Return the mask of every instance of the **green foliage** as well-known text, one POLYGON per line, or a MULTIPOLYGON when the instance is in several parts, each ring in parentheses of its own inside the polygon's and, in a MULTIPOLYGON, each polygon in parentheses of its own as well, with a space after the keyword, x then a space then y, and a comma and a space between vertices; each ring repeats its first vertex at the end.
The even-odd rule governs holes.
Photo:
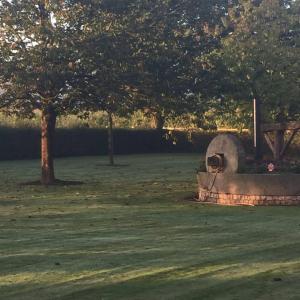
POLYGON ((135 56, 139 73, 138 89, 142 97, 140 108, 144 109, 146 114, 155 117, 159 126, 168 118, 189 112, 193 114, 202 114, 208 106, 204 106, 205 100, 195 95, 195 91, 205 88, 200 83, 205 81, 205 74, 198 71, 198 66, 195 62, 196 57, 202 56, 218 46, 219 22, 219 17, 224 15, 229 1, 198 1, 187 0, 183 1, 140 1, 139 6, 134 7, 132 14, 134 20, 129 28, 136 49, 135 56))
MULTIPOLYGON (((273 120, 282 121, 292 119, 298 119, 300 110, 298 97, 300 93, 300 69, 299 32, 300 28, 299 13, 299 2, 293 2, 288 6, 284 6, 277 0, 264 0, 259 4, 244 0, 235 9, 231 9, 226 20, 228 28, 232 28, 232 33, 223 39, 223 47, 221 52, 216 53, 213 59, 220 64, 225 84, 222 88, 226 97, 225 109, 233 111, 240 110, 250 111, 251 106, 247 104, 253 97, 258 97, 264 102, 265 120, 273 120), (217 55, 221 55, 219 60, 217 55)), ((245 118, 246 124, 250 114, 246 113, 245 118)))
POLYGON ((157 1, 140 0, 128 1, 115 0, 61 1, 57 0, 31 1, 12 0, 0 2, 0 64, 0 91, 6 91, 0 97, 0 108, 11 114, 33 116, 34 110, 52 106, 57 114, 77 113, 82 117, 89 117, 89 111, 105 111, 124 117, 136 111, 143 111, 147 118, 152 118, 157 127, 187 124, 205 129, 220 126, 234 126, 240 129, 249 128, 252 107, 250 101, 254 97, 260 97, 264 103, 266 120, 299 119, 299 33, 299 1, 262 0, 258 1, 243 0, 239 1, 213 0, 205 1, 189 0, 157 1))
POLYGON ((73 109, 78 109, 78 103, 74 97, 76 91, 74 83, 76 72, 76 53, 72 50, 79 33, 81 8, 80 4, 67 1, 52 0, 36 1, 28 1, 13 0, 9 1, 1 1, 0 10, 1 37, 0 42, 0 58, 1 62, 0 79, 0 87, 4 92, 1 96, 1 107, 6 109, 8 113, 30 116, 36 108, 42 110, 52 107, 57 114, 63 114, 73 109))
POLYGON ((115 1, 108 4, 107 1, 87 1, 83 6, 84 18, 82 22, 83 29, 81 42, 76 45, 79 56, 78 65, 80 69, 81 82, 80 86, 81 92, 87 105, 86 110, 95 111, 103 110, 110 113, 124 115, 128 113, 132 107, 132 95, 135 91, 132 80, 134 72, 130 41, 130 37, 127 30, 128 22, 128 2, 115 1))
MULTIPOLYGON (((108 124, 108 114, 103 111, 89 113, 87 118, 86 116, 82 117, 74 114, 62 115, 57 118, 56 127, 59 128, 80 128, 84 127, 91 128, 107 128, 108 124)), ((114 128, 132 128, 139 129, 156 128, 153 119, 146 116, 142 110, 138 110, 124 116, 114 115, 114 128)), ((0 127, 25 128, 23 127, 37 128, 40 126, 41 116, 37 110, 31 118, 21 118, 14 115, 8 116, 4 113, 0 113, 0 127)), ((197 129, 198 116, 189 114, 182 114, 181 116, 169 117, 165 120, 165 128, 178 129, 197 129)), ((215 120, 214 114, 207 115, 207 128, 213 129, 212 124, 215 120)), ((203 122, 200 126, 203 127, 203 122)))

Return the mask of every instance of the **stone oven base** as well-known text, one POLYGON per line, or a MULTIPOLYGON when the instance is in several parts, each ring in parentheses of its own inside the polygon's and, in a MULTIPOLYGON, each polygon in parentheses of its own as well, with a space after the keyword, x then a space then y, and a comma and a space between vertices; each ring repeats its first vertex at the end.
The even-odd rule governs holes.
POLYGON ((300 205, 300 196, 267 196, 257 195, 259 196, 251 195, 245 195, 229 194, 209 192, 204 190, 199 191, 199 197, 198 201, 205 203, 211 203, 215 204, 237 206, 237 205, 256 206, 268 206, 268 205, 272 206, 276 205, 289 206, 300 205))
POLYGON ((198 182, 199 202, 207 202, 224 205, 249 205, 253 206, 260 205, 300 205, 300 174, 276 174, 272 175, 266 174, 235 174, 224 173, 216 174, 204 172, 199 172, 197 176, 198 182))

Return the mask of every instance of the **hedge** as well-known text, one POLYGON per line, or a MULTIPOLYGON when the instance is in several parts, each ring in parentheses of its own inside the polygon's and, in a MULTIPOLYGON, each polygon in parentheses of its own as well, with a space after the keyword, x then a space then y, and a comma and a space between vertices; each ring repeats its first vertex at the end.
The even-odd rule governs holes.
MULTIPOLYGON (((205 153, 209 143, 217 133, 215 132, 198 132, 170 131, 159 132, 155 130, 145 130, 115 129, 114 133, 115 149, 116 154, 160 153, 184 152, 205 153)), ((57 129, 55 137, 55 157, 78 156, 101 155, 107 154, 107 129, 75 128, 73 129, 57 129)), ((0 128, 0 160, 40 158, 40 130, 32 128, 0 128)), ((247 134, 242 134, 240 137, 245 147, 248 151, 253 149, 251 137, 247 134)))

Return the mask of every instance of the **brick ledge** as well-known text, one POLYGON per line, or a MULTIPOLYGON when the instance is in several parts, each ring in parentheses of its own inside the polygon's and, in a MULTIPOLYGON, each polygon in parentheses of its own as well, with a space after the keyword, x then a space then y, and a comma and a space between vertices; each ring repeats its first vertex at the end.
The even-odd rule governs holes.
POLYGON ((205 202, 224 205, 229 205, 233 206, 236 205, 263 206, 274 205, 272 206, 279 205, 285 206, 300 205, 300 195, 294 196, 275 196, 277 195, 267 196, 248 195, 228 194, 220 193, 205 191, 207 190, 200 189, 199 193, 199 197, 198 202, 205 202))

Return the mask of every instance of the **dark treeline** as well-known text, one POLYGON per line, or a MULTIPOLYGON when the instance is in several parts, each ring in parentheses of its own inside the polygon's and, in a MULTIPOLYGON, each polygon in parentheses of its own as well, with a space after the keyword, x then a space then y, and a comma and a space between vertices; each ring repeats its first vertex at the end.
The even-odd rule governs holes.
MULTIPOLYGON (((136 154, 159 153, 192 153, 205 154, 207 148, 210 142, 217 134, 217 132, 191 132, 163 130, 163 135, 159 131, 152 129, 141 129, 137 130, 116 128, 114 132, 115 140, 114 148, 116 154, 136 154)), ((57 128, 55 136, 54 153, 55 157, 89 156, 108 155, 107 142, 108 133, 106 129, 78 128, 67 129, 57 128)), ((0 128, 0 140, 6 142, 0 144, 0 160, 36 159, 40 157, 40 133, 38 129, 32 128, 3 128, 0 128)), ((247 149, 251 153, 252 148, 251 146, 252 142, 250 134, 245 133, 239 136, 247 149)))
POLYGON ((208 118, 223 118, 224 122, 249 127, 252 115, 251 101, 254 97, 262 99, 265 121, 280 121, 299 118, 299 42, 300 36, 299 1, 263 0, 259 1, 243 0, 238 1, 220 0, 130 0, 87 0, 83 1, 39 0, 32 1, 12 0, 0 2, 0 65, 1 109, 8 114, 14 114, 24 117, 31 117, 36 109, 41 112, 41 144, 42 184, 55 184, 53 159, 54 149, 54 133, 58 116, 71 113, 87 119, 90 112, 105 111, 109 117, 109 145, 111 162, 114 149, 113 128, 114 116, 125 116, 139 109, 154 119, 158 132, 162 133, 166 118, 187 114, 195 115, 194 122, 199 128, 205 128, 208 118))
MULTIPOLYGON (((210 142, 220 132, 208 131, 197 131, 163 130, 162 132, 152 129, 123 129, 117 128, 114 132, 115 140, 114 149, 116 154, 136 154, 159 153, 196 153, 204 155, 210 142)), ((53 151, 55 157, 89 156, 108 155, 107 141, 108 133, 107 129, 87 128, 57 128, 55 136, 55 142, 53 151)), ((2 127, 0 130, 0 140, 5 142, 0 144, 0 160, 36 159, 40 157, 40 131, 35 128, 8 128, 2 127)), ((253 155, 253 143, 251 134, 245 132, 243 133, 235 133, 243 143, 248 155, 253 155)), ((294 156, 300 151, 298 143, 289 149, 289 153, 294 156)), ((271 155, 270 149, 266 143, 263 143, 263 149, 265 153, 271 155)))

